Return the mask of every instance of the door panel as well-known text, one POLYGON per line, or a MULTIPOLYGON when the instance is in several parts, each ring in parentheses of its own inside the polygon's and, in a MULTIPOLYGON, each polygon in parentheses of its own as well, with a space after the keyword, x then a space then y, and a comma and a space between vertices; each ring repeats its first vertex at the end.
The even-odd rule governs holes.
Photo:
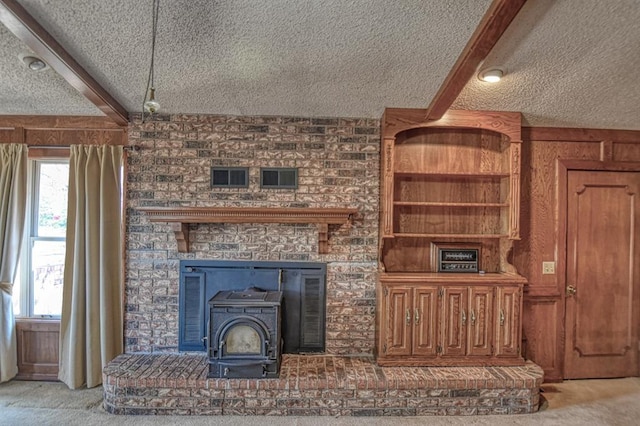
POLYGON ((444 294, 443 298, 442 335, 442 356, 464 356, 466 353, 466 334, 468 315, 467 309, 468 301, 468 287, 445 287, 443 290, 444 294))
POLYGON ((16 325, 18 368, 18 373, 16 378, 20 380, 33 380, 54 381, 58 381, 59 359, 59 343, 60 321, 56 320, 24 319, 16 319, 16 325))
POLYGON ((493 288, 489 287, 471 287, 470 292, 470 302, 468 322, 469 322, 469 331, 467 347, 468 347, 468 355, 479 356, 490 356, 492 353, 492 333, 493 293, 493 288))
POLYGON ((496 356, 520 356, 521 326, 520 313, 522 310, 522 301, 519 287, 498 287, 497 292, 496 317, 496 324, 495 329, 497 334, 496 339, 496 356))
POLYGON ((411 328, 411 289, 407 288, 390 288, 388 291, 386 307, 388 313, 386 337, 386 355, 411 355, 411 336, 410 332, 411 328))
POLYGON ((565 378, 600 378, 638 375, 638 297, 640 293, 640 257, 638 249, 640 244, 640 221, 638 213, 639 208, 640 174, 635 172, 569 171, 567 185, 567 256, 565 340, 565 378))
POLYGON ((437 304, 438 300, 437 293, 437 287, 431 288, 421 288, 415 289, 414 296, 414 317, 413 354, 423 356, 437 356, 437 304))

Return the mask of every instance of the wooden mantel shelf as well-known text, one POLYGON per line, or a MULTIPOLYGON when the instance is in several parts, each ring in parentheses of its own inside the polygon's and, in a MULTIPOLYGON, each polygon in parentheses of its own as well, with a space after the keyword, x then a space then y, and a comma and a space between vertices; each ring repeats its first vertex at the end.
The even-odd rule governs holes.
POLYGON ((179 252, 184 253, 189 251, 189 223, 315 223, 318 227, 318 253, 323 254, 328 253, 328 224, 347 224, 358 210, 354 208, 283 208, 255 207, 251 208, 235 207, 147 207, 136 209, 146 214, 151 222, 166 222, 171 225, 176 237, 179 252))

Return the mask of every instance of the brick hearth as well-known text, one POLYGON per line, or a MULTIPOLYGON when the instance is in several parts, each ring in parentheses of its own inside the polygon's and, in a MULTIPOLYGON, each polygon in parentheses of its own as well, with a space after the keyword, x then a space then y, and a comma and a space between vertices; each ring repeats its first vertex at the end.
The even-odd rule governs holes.
POLYGON ((276 415, 385 416, 518 414, 537 412, 539 400, 539 388, 543 379, 543 371, 533 363, 518 367, 380 367, 369 357, 345 357, 326 355, 284 355, 279 379, 207 379, 208 366, 204 355, 182 354, 125 354, 119 356, 106 367, 103 374, 104 406, 109 413, 121 414, 214 415, 276 415))

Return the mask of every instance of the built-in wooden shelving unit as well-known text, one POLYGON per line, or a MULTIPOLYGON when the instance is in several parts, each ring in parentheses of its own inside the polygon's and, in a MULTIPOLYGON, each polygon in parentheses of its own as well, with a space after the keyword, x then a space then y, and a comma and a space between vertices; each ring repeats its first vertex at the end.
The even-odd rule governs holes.
POLYGON ((175 235, 178 246, 178 251, 183 253, 189 251, 189 223, 313 223, 318 225, 318 253, 323 254, 328 253, 328 224, 344 224, 349 223, 358 210, 354 208, 297 208, 243 207, 145 207, 136 209, 146 214, 151 222, 165 222, 170 224, 175 235))
POLYGON ((448 111, 441 120, 427 121, 423 110, 387 109, 382 120, 380 246, 380 272, 377 290, 377 362, 384 366, 521 365, 524 361, 521 355, 521 320, 523 287, 526 281, 508 260, 514 241, 519 239, 520 170, 521 134, 519 113, 468 111, 448 111), (476 250, 477 262, 475 270, 468 273, 452 273, 438 266, 442 247, 476 250))

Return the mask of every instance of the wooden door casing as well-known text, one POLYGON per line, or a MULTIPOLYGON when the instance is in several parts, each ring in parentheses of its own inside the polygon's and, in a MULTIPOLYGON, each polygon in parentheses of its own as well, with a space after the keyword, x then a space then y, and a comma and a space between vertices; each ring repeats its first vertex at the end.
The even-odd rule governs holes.
POLYGON ((640 273, 640 216, 638 212, 640 208, 640 172, 583 171, 569 170, 567 180, 567 234, 564 377, 569 378, 596 378, 637 376, 639 372, 638 362, 640 273))

